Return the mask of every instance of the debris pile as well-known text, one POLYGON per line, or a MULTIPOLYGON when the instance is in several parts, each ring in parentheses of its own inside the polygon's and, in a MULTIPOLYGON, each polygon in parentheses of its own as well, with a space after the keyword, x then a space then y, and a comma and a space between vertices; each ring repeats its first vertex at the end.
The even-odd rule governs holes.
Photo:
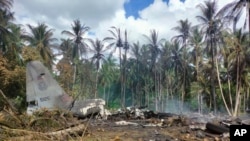
POLYGON ((59 140, 70 139, 74 138, 78 136, 82 136, 86 130, 86 126, 69 112, 60 110, 52 110, 42 109, 35 112, 31 115, 17 113, 8 108, 4 108, 0 113, 0 140, 42 140, 59 140))

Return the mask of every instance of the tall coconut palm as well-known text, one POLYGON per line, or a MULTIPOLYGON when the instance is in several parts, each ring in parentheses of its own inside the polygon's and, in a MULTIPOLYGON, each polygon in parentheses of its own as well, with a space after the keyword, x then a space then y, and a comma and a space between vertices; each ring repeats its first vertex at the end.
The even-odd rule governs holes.
POLYGON ((121 50, 124 45, 123 40, 121 34, 121 29, 114 26, 113 27, 112 25, 111 30, 107 30, 112 34, 112 37, 107 37, 103 39, 106 41, 110 41, 112 42, 108 45, 111 47, 114 46, 114 48, 112 52, 110 53, 114 53, 118 47, 119 49, 119 53, 120 67, 121 70, 121 50))
POLYGON ((158 97, 160 94, 159 85, 161 84, 157 85, 157 81, 159 81, 156 79, 160 77, 156 77, 157 73, 156 67, 156 63, 160 54, 161 50, 160 47, 162 43, 165 40, 163 39, 159 39, 158 34, 158 32, 154 29, 150 31, 150 35, 148 36, 144 35, 144 36, 147 40, 148 43, 147 44, 148 49, 150 50, 151 60, 150 66, 150 70, 153 74, 154 78, 154 82, 155 96, 156 94, 155 99, 155 107, 157 111, 158 109, 158 97))
POLYGON ((213 109, 215 114, 217 109, 216 103, 215 84, 215 59, 217 51, 218 42, 221 37, 220 38, 221 32, 221 30, 223 26, 223 22, 225 22, 224 18, 223 17, 223 11, 219 11, 217 5, 217 1, 213 1, 205 1, 204 4, 200 4, 196 7, 200 8, 201 14, 195 17, 201 22, 200 26, 202 26, 203 31, 205 34, 205 38, 207 46, 206 50, 209 57, 211 57, 211 70, 210 75, 211 93, 213 97, 213 109))
POLYGON ((73 48, 73 58, 79 60, 77 59, 82 59, 82 55, 86 53, 88 45, 87 47, 87 45, 84 41, 88 40, 87 39, 83 37, 89 30, 91 28, 83 24, 81 24, 80 20, 76 19, 78 20, 74 20, 72 26, 71 24, 72 31, 68 31, 66 30, 62 31, 62 34, 64 34, 68 36, 73 40, 75 44, 73 48))
POLYGON ((97 94, 98 78, 99 72, 101 61, 104 61, 105 60, 104 56, 105 57, 103 53, 106 51, 107 51, 108 47, 107 49, 105 45, 104 46, 104 41, 102 41, 98 39, 95 40, 95 41, 91 39, 89 40, 91 44, 92 49, 91 47, 90 50, 93 54, 94 53, 93 57, 91 57, 92 63, 95 63, 97 72, 96 77, 96 84, 95 97, 95 99, 97 94))
POLYGON ((73 84, 74 84, 76 80, 77 68, 77 64, 79 63, 79 59, 82 60, 82 54, 86 53, 87 45, 84 41, 84 40, 88 40, 87 39, 83 37, 90 28, 87 26, 81 24, 80 20, 76 19, 78 20, 74 20, 72 26, 71 24, 72 31, 68 31, 66 30, 62 31, 62 34, 64 34, 70 37, 74 41, 74 45, 72 51, 72 56, 74 69, 73 84))
POLYGON ((228 38, 227 41, 227 46, 230 48, 231 52, 228 57, 230 68, 229 72, 231 73, 232 79, 234 79, 236 83, 236 95, 234 111, 233 116, 237 116, 239 107, 240 107, 240 99, 244 83, 244 74, 247 73, 247 67, 249 67, 249 64, 247 60, 247 56, 249 56, 249 51, 248 47, 250 42, 249 43, 248 37, 248 33, 244 32, 242 32, 242 29, 240 29, 236 31, 233 36, 228 38))
POLYGON ((150 69, 152 70, 155 66, 155 64, 158 58, 161 51, 160 46, 164 40, 165 39, 159 39, 158 34, 158 32, 154 29, 150 31, 150 35, 149 36, 145 35, 144 36, 147 40, 148 44, 147 42, 147 47, 149 48, 151 56, 151 60, 150 69))
POLYGON ((126 80, 127 82, 126 78, 127 74, 126 68, 127 70, 127 53, 130 48, 130 45, 128 41, 127 31, 126 29, 124 34, 125 38, 123 47, 124 51, 123 59, 122 72, 122 77, 123 79, 122 84, 123 98, 123 102, 125 105, 126 97, 126 80))
POLYGON ((187 64, 189 64, 185 61, 187 61, 187 45, 188 39, 190 35, 190 32, 191 24, 188 20, 188 19, 184 20, 180 20, 179 19, 178 24, 180 24, 172 29, 176 31, 180 34, 178 35, 173 37, 172 39, 175 40, 181 44, 183 49, 183 58, 184 62, 182 63, 184 63, 183 70, 183 74, 182 91, 182 104, 183 106, 185 96, 186 96, 187 79, 186 78, 188 72, 187 71, 187 64))
POLYGON ((49 27, 44 23, 38 23, 38 25, 37 26, 33 26, 29 24, 27 25, 30 31, 30 33, 27 33, 23 36, 22 36, 24 40, 28 41, 30 46, 35 47, 37 48, 45 64, 48 68, 52 69, 52 65, 55 58, 54 57, 52 50, 52 48, 55 48, 56 46, 52 44, 52 43, 58 39, 54 38, 53 37, 53 29, 49 29, 49 27))
MULTIPOLYGON (((195 78, 198 85, 199 86, 200 86, 199 83, 201 81, 200 70, 200 65, 202 61, 201 58, 202 52, 203 36, 201 31, 198 27, 194 27, 193 29, 192 27, 191 33, 189 39, 189 44, 192 48, 191 54, 193 59, 193 64, 195 64, 195 78)), ((201 114, 202 111, 202 105, 201 101, 202 96, 200 92, 201 92, 199 89, 197 96, 198 94, 198 101, 199 105, 198 109, 201 114)), ((197 87, 200 88, 202 87, 197 87)))
POLYGON ((111 41, 109 45, 110 47, 114 46, 114 48, 112 52, 110 53, 112 54, 117 50, 115 49, 119 48, 119 56, 120 72, 120 80, 121 86, 120 84, 121 88, 120 87, 121 91, 121 106, 124 107, 125 105, 123 98, 123 83, 122 66, 122 55, 121 51, 124 46, 124 44, 121 33, 121 29, 114 26, 113 27, 112 25, 111 30, 107 30, 112 34, 112 37, 107 37, 103 39, 106 41, 111 41))
POLYGON ((189 39, 189 43, 192 48, 192 49, 191 53, 193 58, 196 69, 196 81, 199 81, 199 65, 201 61, 202 60, 200 60, 202 56, 201 57, 202 53, 201 55, 202 52, 201 52, 203 41, 202 43, 203 39, 203 36, 201 31, 198 27, 194 27, 191 31, 191 34, 189 39))
MULTIPOLYGON (((181 81, 183 81, 183 77, 182 72, 183 74, 183 69, 184 63, 182 62, 187 61, 181 56, 183 56, 183 52, 182 48, 183 49, 177 41, 175 40, 174 42, 169 45, 169 46, 171 53, 168 60, 169 60, 168 64, 169 68, 171 68, 174 73, 175 77, 175 86, 174 90, 175 94, 178 94, 179 87, 183 86, 182 85, 181 81)), ((182 96, 180 96, 179 99, 180 103, 182 101, 182 96)), ((179 110, 183 109, 181 108, 183 107, 178 107, 179 110)), ((179 106, 182 106, 182 103, 179 104, 179 106)))

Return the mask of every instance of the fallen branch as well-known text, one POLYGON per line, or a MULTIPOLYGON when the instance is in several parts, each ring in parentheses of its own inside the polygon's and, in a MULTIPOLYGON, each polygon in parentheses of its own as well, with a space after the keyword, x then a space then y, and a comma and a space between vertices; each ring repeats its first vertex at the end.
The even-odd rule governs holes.
POLYGON ((11 109, 12 111, 17 112, 17 109, 10 103, 8 99, 2 91, 0 88, 0 93, 4 100, 8 105, 11 109))
POLYGON ((8 133, 18 135, 18 137, 12 138, 9 139, 14 140, 16 139, 14 138, 21 139, 31 139, 35 137, 40 137, 49 139, 53 137, 60 138, 61 138, 66 135, 78 134, 82 133, 85 128, 85 125, 83 124, 81 124, 74 127, 72 127, 65 129, 61 130, 47 133, 37 132, 27 130, 19 129, 13 129, 1 126, 1 128, 7 132, 8 133))
POLYGON ((218 125, 208 122, 206 125, 206 129, 214 133, 218 134, 222 134, 228 132, 229 132, 229 128, 227 128, 223 126, 218 125))

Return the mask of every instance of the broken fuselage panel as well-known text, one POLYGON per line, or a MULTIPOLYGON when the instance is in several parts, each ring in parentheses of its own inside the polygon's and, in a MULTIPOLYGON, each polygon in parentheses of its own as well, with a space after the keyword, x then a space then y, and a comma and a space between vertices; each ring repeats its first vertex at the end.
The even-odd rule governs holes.
POLYGON ((32 61, 27 64, 26 73, 26 100, 28 103, 27 112, 28 114, 32 114, 33 112, 42 108, 53 109, 59 108, 60 109, 69 110, 74 114, 78 116, 83 117, 90 115, 90 114, 99 113, 102 117, 105 116, 105 108, 104 110, 105 101, 101 99, 94 99, 82 100, 74 101, 72 97, 71 97, 67 94, 63 90, 52 76, 49 71, 41 62, 37 61, 32 61))

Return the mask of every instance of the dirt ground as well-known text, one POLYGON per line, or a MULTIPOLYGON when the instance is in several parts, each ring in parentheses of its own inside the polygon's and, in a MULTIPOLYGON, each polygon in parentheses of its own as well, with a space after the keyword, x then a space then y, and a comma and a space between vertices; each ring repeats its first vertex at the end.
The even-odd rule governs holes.
POLYGON ((151 124, 151 123, 156 121, 149 120, 145 121, 146 120, 131 121, 129 122, 138 123, 138 125, 117 125, 116 126, 115 121, 108 121, 94 120, 87 123, 86 124, 88 125, 88 129, 84 137, 81 138, 82 140, 87 141, 218 141, 220 140, 225 141, 229 141, 229 137, 225 138, 221 137, 221 135, 212 134, 206 131, 200 130, 193 130, 187 125, 183 125, 177 124, 170 126, 156 126, 156 123, 151 124), (143 126, 147 123, 153 126, 143 126))

